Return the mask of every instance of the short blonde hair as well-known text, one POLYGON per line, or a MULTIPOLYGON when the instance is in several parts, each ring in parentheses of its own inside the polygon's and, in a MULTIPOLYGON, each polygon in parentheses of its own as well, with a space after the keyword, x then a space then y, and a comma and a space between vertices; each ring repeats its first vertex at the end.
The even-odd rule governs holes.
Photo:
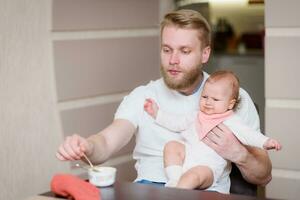
POLYGON ((163 20, 161 23, 161 34, 165 26, 175 26, 179 28, 188 29, 193 29, 198 30, 199 34, 199 37, 200 41, 205 45, 202 47, 210 46, 211 44, 211 29, 209 24, 205 18, 198 12, 193 10, 181 9, 183 10, 179 10, 168 13, 165 15, 163 20))

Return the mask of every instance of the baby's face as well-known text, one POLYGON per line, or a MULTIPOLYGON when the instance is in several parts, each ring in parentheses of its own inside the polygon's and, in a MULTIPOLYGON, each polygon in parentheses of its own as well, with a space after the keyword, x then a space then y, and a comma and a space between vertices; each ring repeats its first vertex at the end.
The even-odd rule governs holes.
POLYGON ((200 110, 205 113, 208 114, 218 114, 223 113, 233 108, 235 101, 232 97, 232 89, 231 87, 226 80, 219 80, 213 83, 209 82, 206 82, 200 98, 200 110))

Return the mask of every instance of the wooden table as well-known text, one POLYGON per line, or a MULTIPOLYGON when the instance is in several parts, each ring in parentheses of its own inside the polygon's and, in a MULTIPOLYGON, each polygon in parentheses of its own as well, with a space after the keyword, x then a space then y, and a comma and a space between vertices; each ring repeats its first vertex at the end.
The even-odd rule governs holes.
MULTIPOLYGON (((228 195, 222 194, 215 192, 202 191, 196 190, 189 190, 170 188, 161 187, 157 186, 140 184, 127 182, 116 182, 113 186, 104 188, 100 188, 101 196, 101 200, 248 200, 267 199, 265 198, 260 198, 248 196, 240 195, 232 195, 234 194, 228 195)), ((61 199, 56 196, 51 192, 48 192, 31 198, 29 199, 31 200, 61 199)))

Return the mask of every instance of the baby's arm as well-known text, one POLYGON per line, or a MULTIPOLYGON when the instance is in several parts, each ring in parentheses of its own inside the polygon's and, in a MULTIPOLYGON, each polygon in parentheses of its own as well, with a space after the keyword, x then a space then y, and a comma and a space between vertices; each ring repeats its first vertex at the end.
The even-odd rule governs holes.
POLYGON ((234 115, 234 116, 224 121, 224 124, 228 126, 232 131, 234 135, 238 138, 240 142, 246 145, 252 146, 268 150, 274 149, 279 150, 281 149, 281 145, 277 140, 269 138, 264 135, 259 131, 254 130, 247 126, 238 116, 234 115))
POLYGON ((162 111, 154 100, 149 98, 145 100, 144 106, 144 110, 151 116, 155 119, 155 123, 156 123, 162 127, 174 132, 180 132, 186 130, 196 118, 196 116, 197 112, 192 112, 188 114, 183 114, 181 115, 162 111))

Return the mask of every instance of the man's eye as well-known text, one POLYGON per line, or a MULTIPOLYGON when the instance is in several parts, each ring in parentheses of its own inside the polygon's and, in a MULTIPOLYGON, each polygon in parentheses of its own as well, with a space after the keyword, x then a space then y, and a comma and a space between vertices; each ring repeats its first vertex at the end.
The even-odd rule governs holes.
POLYGON ((182 50, 182 53, 187 55, 192 51, 189 50, 182 50))
POLYGON ((163 48, 163 50, 162 48, 163 52, 168 53, 170 52, 170 49, 168 48, 163 48))

